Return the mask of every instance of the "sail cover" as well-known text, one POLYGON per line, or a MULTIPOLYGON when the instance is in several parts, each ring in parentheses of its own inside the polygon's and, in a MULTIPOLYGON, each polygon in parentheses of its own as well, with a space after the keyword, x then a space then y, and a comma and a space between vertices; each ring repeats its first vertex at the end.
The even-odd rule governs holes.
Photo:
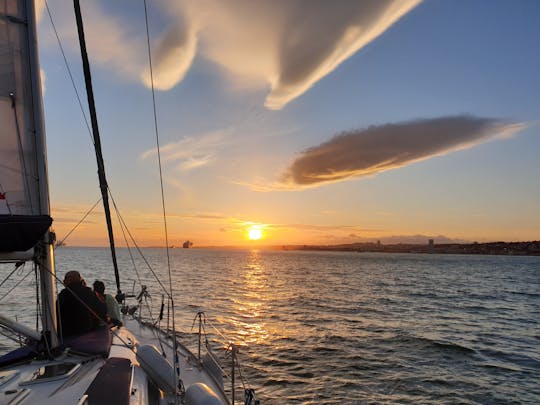
POLYGON ((47 230, 50 222, 48 215, 48 200, 45 205, 40 194, 45 190, 41 181, 46 183, 47 179, 40 179, 40 172, 43 178, 45 171, 43 167, 45 160, 43 123, 36 118, 36 106, 41 107, 41 90, 38 85, 37 62, 33 60, 29 40, 25 2, 21 0, 0 0, 0 252, 26 250, 34 246, 47 230))

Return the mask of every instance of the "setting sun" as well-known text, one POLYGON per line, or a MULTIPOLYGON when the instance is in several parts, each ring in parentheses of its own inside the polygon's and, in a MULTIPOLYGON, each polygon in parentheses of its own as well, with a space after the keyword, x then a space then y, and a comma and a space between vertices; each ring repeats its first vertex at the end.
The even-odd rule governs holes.
POLYGON ((262 238, 262 230, 259 228, 253 227, 249 230, 248 234, 248 238, 251 240, 258 240, 262 238))

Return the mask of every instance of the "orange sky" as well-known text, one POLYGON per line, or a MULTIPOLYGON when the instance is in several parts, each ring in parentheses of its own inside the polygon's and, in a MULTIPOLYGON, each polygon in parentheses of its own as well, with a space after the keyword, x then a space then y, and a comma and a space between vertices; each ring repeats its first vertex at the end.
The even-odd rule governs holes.
MULTIPOLYGON (((519 241, 540 239, 538 134, 540 67, 538 9, 533 2, 514 3, 397 1, 363 2, 337 2, 316 0, 237 2, 168 0, 151 5, 149 20, 157 90, 156 101, 170 245, 178 245, 189 239, 195 246, 313 244, 335 244, 420 235, 420 240, 519 241), (251 225, 260 224, 264 236, 257 242, 246 239, 251 225)), ((164 240, 152 102, 149 86, 144 12, 123 0, 115 2, 84 2, 83 9, 108 184, 127 224, 141 246, 164 246, 164 240)), ((46 13, 39 23, 40 59, 45 81, 44 102, 52 214, 57 237, 61 240, 99 198, 95 158, 90 138, 46 13)), ((63 0, 49 0, 50 7, 79 91, 84 96, 78 47, 72 13, 63 0)), ((108 242, 100 208, 67 239, 67 245, 105 246, 108 242)), ((115 218, 117 244, 122 246, 122 233, 115 218)))

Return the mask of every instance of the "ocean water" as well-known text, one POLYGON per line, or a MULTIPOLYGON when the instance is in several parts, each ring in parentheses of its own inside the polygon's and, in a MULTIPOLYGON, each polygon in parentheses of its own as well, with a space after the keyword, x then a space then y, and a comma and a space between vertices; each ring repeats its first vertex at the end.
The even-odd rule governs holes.
MULTIPOLYGON (((183 342, 195 341, 191 328, 196 311, 206 311, 208 337, 219 347, 227 346, 216 330, 239 347, 242 374, 263 404, 513 404, 540 404, 540 257, 391 254, 322 252, 174 249, 170 251, 177 329, 183 342)), ((109 292, 114 293, 114 281, 107 249, 66 247, 57 250, 56 257, 59 277, 72 268, 79 270, 90 283, 99 278, 106 282, 109 292)), ((34 276, 29 265, 17 270, 0 289, 2 312, 31 325, 35 322, 34 276), (5 297, 5 292, 21 280, 19 287, 5 297)), ((123 290, 130 293, 137 278, 150 287, 149 302, 156 316, 163 293, 143 262, 137 257, 132 261, 126 249, 119 249, 123 290), (134 262, 139 276, 134 272, 134 262)), ((162 282, 168 287, 165 250, 144 249, 145 256, 162 282)), ((3 279, 12 268, 3 266, 0 270, 3 279)), ((0 351, 11 344, 0 339, 0 351)))

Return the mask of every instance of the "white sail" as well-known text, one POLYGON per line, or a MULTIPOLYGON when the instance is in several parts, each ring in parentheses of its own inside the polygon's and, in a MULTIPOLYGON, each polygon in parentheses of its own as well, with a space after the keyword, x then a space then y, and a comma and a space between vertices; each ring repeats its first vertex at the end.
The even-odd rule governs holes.
POLYGON ((48 178, 47 180, 45 137, 40 77, 36 38, 35 12, 33 2, 22 0, 0 0, 0 261, 34 260, 40 270, 40 275, 42 314, 41 325, 43 330, 49 332, 51 346, 57 346, 55 300, 53 239, 48 231, 52 221, 49 214, 48 178), (41 241, 41 249, 31 250, 41 241), (28 256, 20 256, 22 251, 28 251, 28 256))
POLYGON ((41 91, 39 72, 32 71, 38 69, 36 48, 31 30, 35 30, 34 18, 28 18, 28 12, 33 13, 34 9, 28 9, 23 0, 0 0, 0 252, 29 249, 42 237, 51 222, 41 216, 49 214, 44 133, 42 120, 41 91))

